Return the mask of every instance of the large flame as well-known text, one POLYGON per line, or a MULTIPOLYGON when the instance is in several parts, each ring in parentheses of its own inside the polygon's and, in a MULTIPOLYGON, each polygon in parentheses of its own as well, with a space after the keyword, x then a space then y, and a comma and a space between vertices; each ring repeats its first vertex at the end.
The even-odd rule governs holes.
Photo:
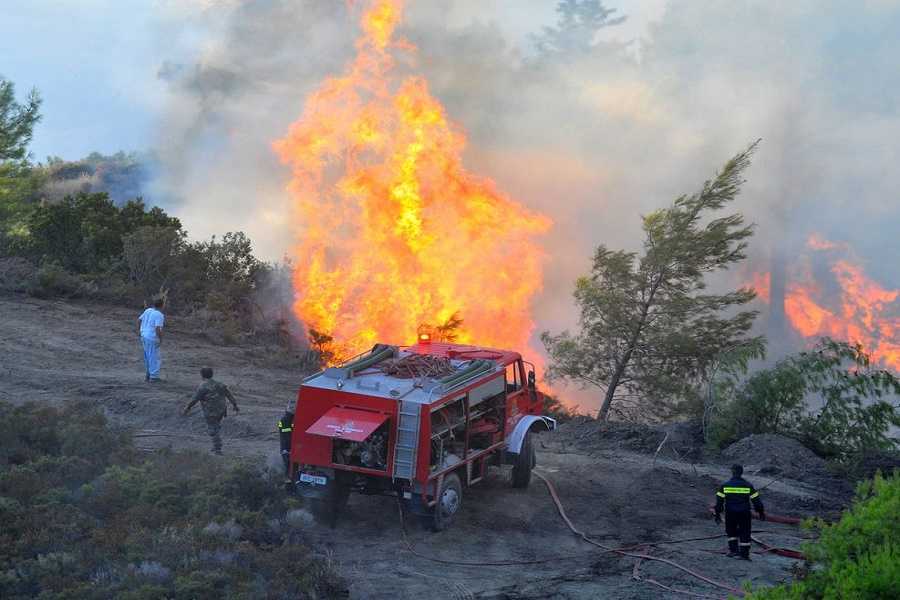
MULTIPOLYGON (((837 294, 825 292, 834 286, 825 286, 816 281, 809 269, 793 269, 792 276, 786 287, 784 302, 785 315, 792 328, 805 338, 826 336, 861 344, 876 362, 900 372, 900 296, 900 289, 887 289, 865 275, 864 269, 850 260, 848 246, 829 241, 814 233, 807 241, 807 248, 813 252, 826 253, 823 258, 828 261, 830 272, 839 290, 837 294)), ((764 282, 764 300, 768 302, 768 274, 756 274, 753 282, 764 282)))
POLYGON ((393 39, 402 15, 402 0, 372 0, 361 18, 362 35, 356 42, 357 56, 340 77, 329 78, 308 98, 302 116, 274 146, 283 161, 293 168, 289 189, 295 201, 300 228, 294 278, 296 315, 310 328, 333 336, 338 356, 360 351, 377 342, 406 343, 414 339, 421 324, 441 325, 457 315, 464 320, 455 337, 458 342, 519 349, 526 345, 534 327, 529 304, 541 287, 544 252, 534 239, 550 227, 550 219, 528 210, 499 191, 491 180, 469 174, 460 162, 466 136, 448 120, 442 105, 431 95, 424 78, 397 74, 395 55, 410 57, 415 50, 408 42, 393 39))

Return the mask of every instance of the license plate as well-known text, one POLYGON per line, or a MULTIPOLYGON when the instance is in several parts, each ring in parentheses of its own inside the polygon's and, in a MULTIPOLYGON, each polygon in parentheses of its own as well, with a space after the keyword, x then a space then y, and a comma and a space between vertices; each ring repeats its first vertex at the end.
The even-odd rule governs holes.
POLYGON ((327 485, 327 478, 323 476, 312 475, 305 473, 300 473, 299 480, 305 483, 310 483, 314 485, 327 485))

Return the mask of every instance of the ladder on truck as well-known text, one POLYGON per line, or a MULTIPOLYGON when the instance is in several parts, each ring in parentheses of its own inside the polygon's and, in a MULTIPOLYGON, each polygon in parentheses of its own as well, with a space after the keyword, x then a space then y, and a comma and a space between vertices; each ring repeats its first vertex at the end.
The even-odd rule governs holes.
POLYGON ((400 401, 397 440, 395 446, 393 477, 412 480, 415 472, 419 436, 421 405, 414 402, 400 401))

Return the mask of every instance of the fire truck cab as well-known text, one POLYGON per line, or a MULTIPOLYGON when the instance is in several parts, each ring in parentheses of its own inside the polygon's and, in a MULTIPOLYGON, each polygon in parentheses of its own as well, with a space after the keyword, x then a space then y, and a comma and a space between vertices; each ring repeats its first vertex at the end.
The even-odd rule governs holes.
POLYGON ((311 499, 316 513, 333 525, 350 493, 398 495, 407 511, 424 516, 436 531, 446 528, 460 509, 464 489, 483 480, 489 467, 511 463, 511 482, 514 487, 527 487, 536 458, 532 439, 536 432, 556 429, 555 420, 542 415, 543 395, 536 389, 534 368, 516 352, 430 341, 423 334, 418 344, 407 348, 378 344, 371 351, 304 379, 296 401, 290 458, 293 485, 299 495, 311 499))

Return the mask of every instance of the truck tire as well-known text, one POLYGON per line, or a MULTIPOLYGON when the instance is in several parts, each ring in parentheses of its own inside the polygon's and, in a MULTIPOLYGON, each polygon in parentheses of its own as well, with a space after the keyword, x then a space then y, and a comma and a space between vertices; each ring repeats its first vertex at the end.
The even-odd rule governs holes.
POLYGON ((514 463, 512 471, 512 486, 515 488, 527 488, 530 482, 532 469, 536 463, 536 459, 532 439, 532 435, 529 431, 524 437, 521 449, 514 463))
POLYGON ((444 477, 433 513, 433 529, 436 531, 442 531, 448 528, 451 523, 460 510, 462 502, 462 485, 459 477, 456 473, 452 473, 444 477))

